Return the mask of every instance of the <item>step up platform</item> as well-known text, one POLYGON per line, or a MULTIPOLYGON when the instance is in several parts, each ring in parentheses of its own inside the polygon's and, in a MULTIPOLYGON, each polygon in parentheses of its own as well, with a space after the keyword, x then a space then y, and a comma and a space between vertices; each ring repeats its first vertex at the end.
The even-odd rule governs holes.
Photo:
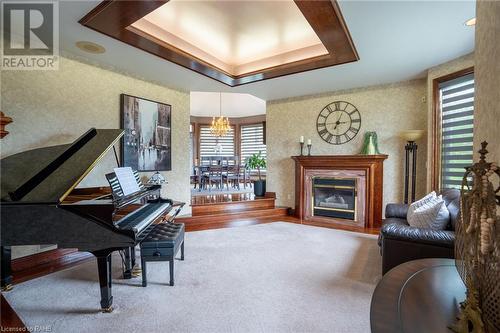
POLYGON ((185 223, 187 231, 191 230, 195 230, 202 226, 206 228, 211 226, 215 227, 224 225, 225 226, 229 223, 234 223, 238 225, 244 222, 255 219, 285 217, 289 215, 289 207, 276 207, 275 202, 276 198, 275 193, 269 192, 263 197, 257 197, 252 193, 247 193, 221 194, 201 196, 193 196, 191 204, 192 210, 192 216, 180 216, 175 220, 181 223, 185 223))

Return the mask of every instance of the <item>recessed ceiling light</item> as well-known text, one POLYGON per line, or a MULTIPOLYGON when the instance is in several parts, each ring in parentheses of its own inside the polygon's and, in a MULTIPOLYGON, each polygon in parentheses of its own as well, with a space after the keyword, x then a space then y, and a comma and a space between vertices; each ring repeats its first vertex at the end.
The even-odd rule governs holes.
POLYGON ((472 18, 466 21, 465 24, 467 26, 475 26, 476 24, 476 18, 474 18, 476 17, 472 18))
POLYGON ((77 41, 75 45, 80 49, 83 51, 90 53, 97 54, 101 54, 105 52, 106 51, 104 47, 98 44, 92 42, 86 41, 77 41))

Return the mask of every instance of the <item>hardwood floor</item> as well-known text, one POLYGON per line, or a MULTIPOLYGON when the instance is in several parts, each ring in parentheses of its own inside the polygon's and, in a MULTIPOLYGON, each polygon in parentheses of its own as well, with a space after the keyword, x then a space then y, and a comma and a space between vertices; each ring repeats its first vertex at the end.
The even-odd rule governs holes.
POLYGON ((75 249, 57 249, 39 253, 29 256, 12 260, 13 283, 15 284, 52 273, 57 271, 75 266, 93 258, 92 254, 85 252, 79 252, 75 249))
POLYGON ((192 196, 191 198, 192 216, 212 215, 217 214, 240 212, 252 212, 258 210, 275 208, 275 202, 276 198, 275 193, 266 193, 266 197, 257 197, 252 193, 234 193, 232 194, 222 194, 198 196, 192 196))
POLYGON ((1 319, 1 328, 2 332, 29 332, 22 321, 7 301, 2 294, 0 297, 0 303, 1 309, 0 307, 1 319))
MULTIPOLYGON (((295 217, 283 215, 283 216, 258 217, 254 218, 243 218, 228 220, 222 220, 213 222, 205 223, 197 223, 185 224, 186 232, 195 231, 199 231, 204 230, 225 228, 246 226, 251 225, 268 223, 281 221, 300 224, 300 220, 295 217)), ((182 219, 178 219, 180 223, 182 219)))

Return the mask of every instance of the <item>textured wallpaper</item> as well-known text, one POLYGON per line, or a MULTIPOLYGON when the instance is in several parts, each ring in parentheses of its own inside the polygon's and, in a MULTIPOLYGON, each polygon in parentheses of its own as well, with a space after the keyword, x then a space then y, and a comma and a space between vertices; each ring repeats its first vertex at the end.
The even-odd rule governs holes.
POLYGON ((477 152, 481 142, 486 140, 489 144, 487 148, 489 152, 489 161, 495 161, 500 164, 500 137, 499 133, 500 127, 500 42, 500 2, 496 1, 478 1, 476 10, 477 16, 477 21, 475 38, 476 42, 476 65, 475 69, 476 79, 476 92, 474 122, 474 147, 477 152))
MULTIPOLYGON (((1 141, 1 157, 35 148, 71 142, 91 127, 102 128, 120 128, 120 94, 125 93, 165 103, 172 105, 172 171, 163 172, 169 183, 164 188, 163 195, 189 203, 190 198, 189 181, 189 152, 188 148, 189 136, 189 94, 144 81, 111 71, 66 58, 61 58, 60 69, 56 71, 4 71, 1 75, 1 110, 15 121, 8 126, 9 135, 1 141)), ((80 186, 92 186, 107 185, 105 174, 112 171, 116 164, 112 150, 83 181, 80 186)), ((188 204, 183 213, 190 212, 188 204)), ((145 173, 146 177, 152 173, 145 173)))
MULTIPOLYGON (((379 139, 379 146, 381 153, 388 154, 389 158, 384 162, 384 205, 389 202, 401 202, 403 194, 404 154, 405 141, 397 135, 401 130, 412 129, 427 129, 427 104, 423 99, 426 95, 426 83, 424 79, 412 81, 330 93, 268 102, 267 111, 267 134, 268 171, 267 182, 268 191, 277 192, 277 204, 294 207, 294 164, 290 157, 299 154, 299 139, 300 135, 312 140, 312 155, 356 154, 360 152, 364 133, 368 131, 376 131, 379 139), (323 107, 336 100, 346 101, 356 106, 361 114, 361 130, 355 138, 346 144, 335 146, 322 141, 316 129, 316 119, 323 107)), ((426 142, 425 138, 418 142, 419 146, 418 153, 417 196, 421 196, 425 191, 425 170, 426 142)))

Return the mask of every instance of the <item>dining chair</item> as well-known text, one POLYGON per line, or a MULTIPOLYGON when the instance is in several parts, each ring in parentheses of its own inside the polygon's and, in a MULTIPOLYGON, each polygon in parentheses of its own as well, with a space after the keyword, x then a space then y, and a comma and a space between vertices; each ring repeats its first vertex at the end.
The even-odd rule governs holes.
POLYGON ((214 184, 219 188, 221 188, 223 184, 222 171, 222 166, 220 165, 209 165, 207 174, 203 176, 204 187, 208 184, 208 189, 210 192, 213 184, 214 184))
POLYGON ((207 165, 210 165, 211 163, 211 156, 204 156, 202 157, 201 158, 201 164, 199 164, 203 166, 207 165))
POLYGON ((247 166, 248 165, 241 165, 239 169, 240 171, 240 181, 242 181, 245 189, 246 189, 247 183, 251 188, 251 184, 250 171, 247 166))
POLYGON ((227 170, 223 175, 224 183, 225 183, 228 190, 229 190, 229 183, 231 183, 231 185, 234 189, 236 187, 239 191, 240 189, 240 166, 237 164, 231 164, 233 165, 228 165, 227 170))
POLYGON ((211 164, 209 165, 216 165, 221 166, 223 165, 223 161, 224 157, 220 156, 212 156, 211 159, 211 164))
POLYGON ((233 166, 238 164, 238 157, 236 156, 229 156, 231 157, 227 157, 227 165, 231 166, 232 164, 233 166))

